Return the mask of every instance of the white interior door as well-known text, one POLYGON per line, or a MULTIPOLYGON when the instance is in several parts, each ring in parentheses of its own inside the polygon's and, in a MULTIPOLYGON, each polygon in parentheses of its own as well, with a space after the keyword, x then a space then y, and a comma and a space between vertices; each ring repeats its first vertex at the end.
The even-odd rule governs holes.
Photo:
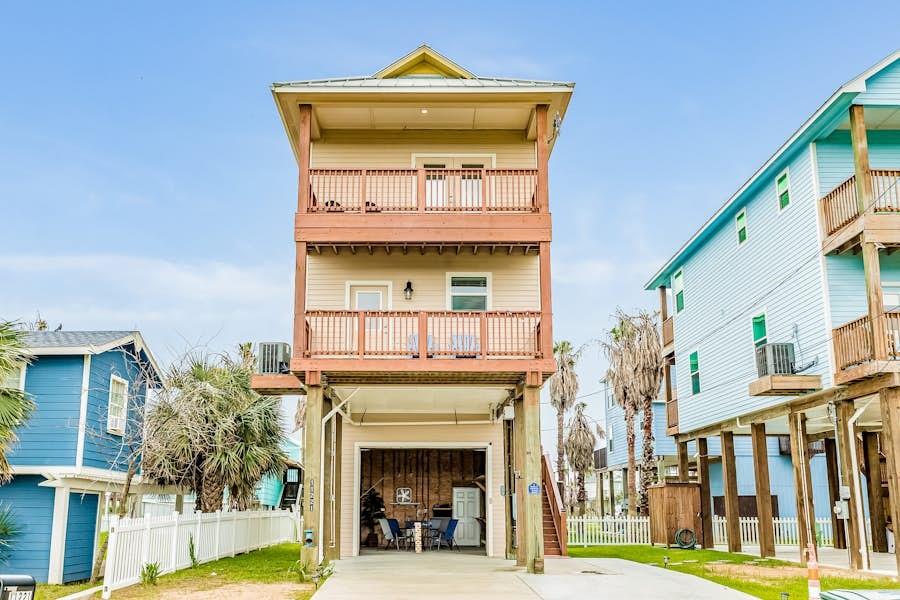
POLYGON ((481 538, 481 524, 478 520, 481 514, 481 497, 480 490, 475 487, 453 487, 452 517, 458 521, 454 539, 459 546, 479 546, 481 538))

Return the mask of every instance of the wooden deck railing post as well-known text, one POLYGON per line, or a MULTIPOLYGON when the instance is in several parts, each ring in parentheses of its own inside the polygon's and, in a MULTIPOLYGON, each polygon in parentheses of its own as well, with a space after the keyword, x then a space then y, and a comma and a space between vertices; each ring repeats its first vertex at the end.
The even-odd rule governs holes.
POLYGON ((359 179, 359 192, 360 212, 368 212, 367 200, 366 183, 367 170, 364 168, 360 170, 359 179))
POLYGON ((488 335, 488 331, 487 314, 483 312, 479 316, 480 359, 486 360, 489 352, 488 335))
POLYGON ((481 212, 487 212, 488 200, 487 193, 488 189, 487 174, 487 170, 483 168, 481 170, 481 212))
POLYGON ((428 355, 428 319, 427 312, 421 310, 418 314, 417 328, 418 334, 418 354, 420 360, 426 360, 428 355))
POLYGON ((417 168, 417 204, 419 212, 426 212, 426 174, 424 168, 417 168))
POLYGON ((358 346, 357 350, 359 358, 363 358, 365 355, 365 344, 366 322, 365 311, 358 311, 358 315, 357 346, 358 346))

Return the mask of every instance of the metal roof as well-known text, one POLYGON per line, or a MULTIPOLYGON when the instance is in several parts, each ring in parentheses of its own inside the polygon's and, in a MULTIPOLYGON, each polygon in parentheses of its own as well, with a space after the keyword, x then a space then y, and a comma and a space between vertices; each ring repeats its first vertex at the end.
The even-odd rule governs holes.
POLYGON ((132 337, 137 332, 129 331, 28 331, 25 336, 25 342, 28 347, 34 349, 59 348, 79 348, 93 346, 104 346, 112 342, 132 337))
POLYGON ((570 82, 502 78, 494 77, 456 78, 418 76, 387 78, 383 79, 369 76, 298 81, 278 82, 271 84, 274 91, 289 91, 293 89, 386 89, 460 89, 464 88, 475 89, 521 89, 564 88, 568 90, 574 88, 574 83, 570 82))

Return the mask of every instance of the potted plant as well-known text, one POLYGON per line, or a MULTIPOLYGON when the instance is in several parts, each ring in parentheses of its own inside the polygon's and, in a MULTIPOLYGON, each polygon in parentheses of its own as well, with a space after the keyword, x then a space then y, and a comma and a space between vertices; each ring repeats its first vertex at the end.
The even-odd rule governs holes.
POLYGON ((378 535, 375 530, 376 520, 385 516, 385 507, 383 499, 377 491, 373 489, 367 492, 361 499, 360 521, 363 526, 368 528, 369 532, 365 540, 365 547, 377 547, 378 543, 378 535))

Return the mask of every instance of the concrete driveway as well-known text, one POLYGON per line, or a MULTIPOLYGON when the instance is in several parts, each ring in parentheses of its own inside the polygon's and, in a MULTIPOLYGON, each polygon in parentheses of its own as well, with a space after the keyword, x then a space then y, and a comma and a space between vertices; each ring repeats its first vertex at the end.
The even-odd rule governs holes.
POLYGON ((546 559, 546 575, 528 575, 511 561, 445 552, 430 552, 419 555, 411 553, 384 552, 336 562, 335 574, 326 582, 315 596, 315 600, 341 600, 365 598, 369 600, 473 599, 486 598, 493 600, 566 600, 582 598, 684 599, 699 600, 748 600, 750 596, 702 579, 672 571, 617 559, 546 559))

